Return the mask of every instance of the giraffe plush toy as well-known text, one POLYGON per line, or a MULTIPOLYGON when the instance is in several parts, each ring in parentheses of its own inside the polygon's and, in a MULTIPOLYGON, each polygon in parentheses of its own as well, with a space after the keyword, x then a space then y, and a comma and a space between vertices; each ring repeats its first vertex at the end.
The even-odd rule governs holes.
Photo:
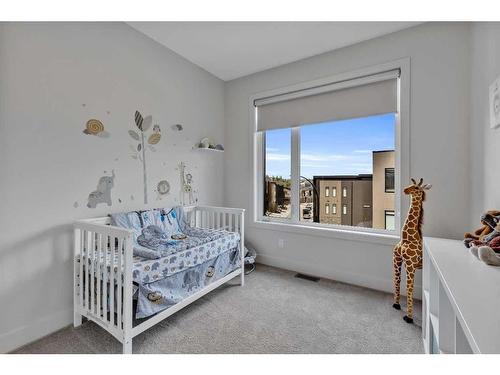
POLYGON ((393 307, 398 310, 401 310, 400 301, 401 266, 403 262, 406 270, 407 310, 407 314, 403 319, 408 323, 413 323, 413 292, 415 271, 422 268, 422 232, 421 228, 423 223, 423 202, 425 199, 426 190, 430 189, 431 185, 427 184, 423 185, 423 179, 421 178, 418 184, 411 178, 412 184, 404 189, 404 193, 411 196, 411 203, 407 218, 402 229, 401 238, 400 242, 395 247, 393 253, 393 266, 394 272, 393 276, 394 286, 394 302, 393 307))

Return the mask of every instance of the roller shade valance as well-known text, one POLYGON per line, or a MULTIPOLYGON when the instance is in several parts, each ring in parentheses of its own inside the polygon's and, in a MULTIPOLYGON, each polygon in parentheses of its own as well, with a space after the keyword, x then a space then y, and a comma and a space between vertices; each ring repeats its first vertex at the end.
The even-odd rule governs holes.
POLYGON ((257 131, 287 128, 329 121, 335 121, 381 114, 397 112, 397 90, 399 73, 399 69, 387 72, 319 86, 255 100, 254 104, 257 109, 257 131))

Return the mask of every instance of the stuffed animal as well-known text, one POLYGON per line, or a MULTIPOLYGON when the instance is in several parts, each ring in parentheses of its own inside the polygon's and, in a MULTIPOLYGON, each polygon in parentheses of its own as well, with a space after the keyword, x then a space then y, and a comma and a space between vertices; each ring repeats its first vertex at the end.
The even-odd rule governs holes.
POLYGON ((475 257, 489 265, 496 266, 500 266, 500 224, 497 224, 493 230, 493 232, 483 238, 483 241, 475 240, 472 242, 472 246, 470 247, 470 251, 475 257))
POLYGON ((485 241, 488 242, 495 237, 495 228, 500 220, 500 211, 496 210, 490 210, 485 213, 481 218, 481 223, 483 226, 472 233, 468 232, 464 234, 464 244, 468 249, 480 240, 481 243, 485 241))

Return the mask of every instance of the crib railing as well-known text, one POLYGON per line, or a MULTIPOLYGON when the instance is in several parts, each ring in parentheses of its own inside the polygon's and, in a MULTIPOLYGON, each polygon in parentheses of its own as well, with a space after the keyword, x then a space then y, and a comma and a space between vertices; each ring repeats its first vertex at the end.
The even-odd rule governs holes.
POLYGON ((207 229, 224 229, 228 231, 240 233, 244 225, 244 211, 240 209, 204 206, 196 206, 187 211, 188 219, 191 226, 207 229))
POLYGON ((98 324, 104 327, 120 341, 126 341, 124 334, 128 327, 132 329, 132 288, 127 286, 132 286, 132 258, 133 254, 132 241, 132 231, 125 229, 83 220, 76 223, 74 228, 75 254, 74 284, 75 290, 74 306, 75 316, 75 326, 81 325, 81 315, 90 318, 98 324))

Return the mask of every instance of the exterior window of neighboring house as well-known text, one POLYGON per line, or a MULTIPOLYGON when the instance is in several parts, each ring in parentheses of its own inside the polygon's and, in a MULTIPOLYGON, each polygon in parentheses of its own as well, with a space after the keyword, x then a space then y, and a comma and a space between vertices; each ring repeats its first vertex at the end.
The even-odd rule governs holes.
POLYGON ((395 189, 395 181, 394 168, 385 168, 385 192, 388 193, 394 193, 395 189))
POLYGON ((389 210, 385 210, 385 229, 388 230, 395 230, 395 215, 394 211, 389 210))
POLYGON ((394 227, 394 213, 391 220, 388 213, 398 211, 399 193, 394 193, 392 199, 388 199, 384 192, 395 192, 395 167, 400 159, 398 145, 407 143, 401 141, 400 121, 408 116, 400 114, 400 107, 408 108, 408 97, 401 101, 400 94, 406 95, 407 84, 401 85, 400 68, 389 71, 385 65, 380 71, 367 68, 367 73, 347 79, 317 81, 309 87, 288 92, 284 89, 262 94, 254 97, 256 162, 254 187, 256 207, 255 221, 284 221, 289 224, 303 224, 308 222, 336 226, 357 226, 356 230, 361 231, 371 228, 383 231, 394 227))

